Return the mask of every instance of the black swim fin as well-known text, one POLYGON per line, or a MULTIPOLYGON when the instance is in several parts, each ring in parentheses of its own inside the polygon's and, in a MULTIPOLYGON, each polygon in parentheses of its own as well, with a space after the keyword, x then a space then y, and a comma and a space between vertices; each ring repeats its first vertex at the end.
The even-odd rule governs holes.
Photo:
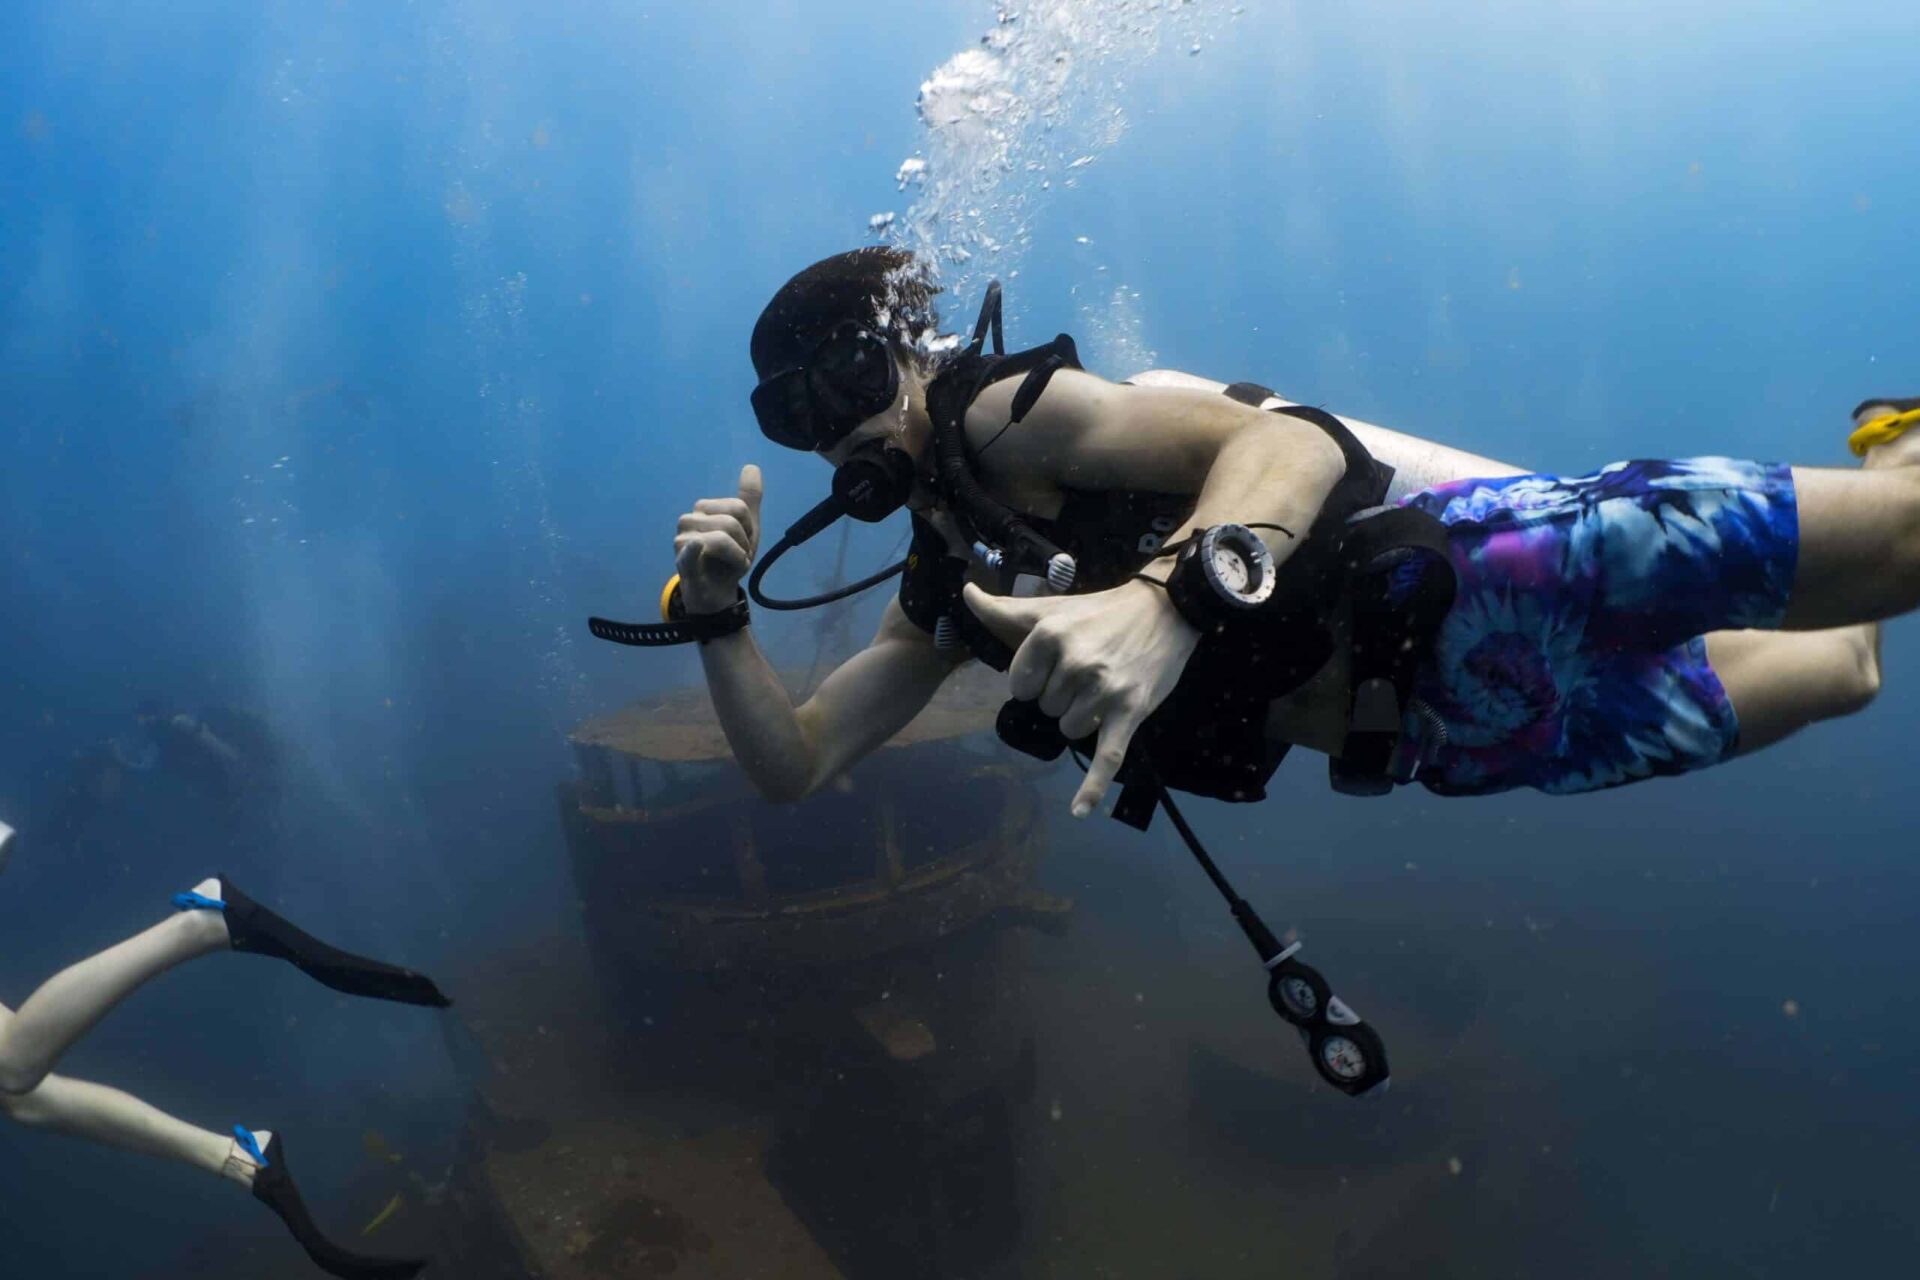
POLYGON ((452 1002, 427 975, 342 951, 318 940, 238 891, 224 874, 219 877, 226 924, 234 950, 275 957, 290 962, 322 984, 347 994, 437 1008, 449 1007, 452 1002))
POLYGON ((383 1258, 352 1253, 329 1241, 316 1226, 287 1168, 284 1143, 277 1133, 269 1141, 263 1154, 266 1164, 256 1171, 252 1185, 253 1195, 278 1215, 315 1265, 331 1275, 346 1280, 410 1280, 428 1265, 428 1259, 383 1258))

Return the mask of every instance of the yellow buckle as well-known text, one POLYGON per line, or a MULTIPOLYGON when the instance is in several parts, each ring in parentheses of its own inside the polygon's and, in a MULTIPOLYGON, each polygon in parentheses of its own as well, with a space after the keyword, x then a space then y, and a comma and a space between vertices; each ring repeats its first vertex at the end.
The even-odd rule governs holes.
POLYGON ((681 585, 680 574, 676 573, 667 580, 660 597, 660 613, 663 622, 676 621, 671 608, 675 602, 675 597, 681 585))
POLYGON ((1855 456, 1863 458, 1869 449, 1893 441, 1920 422, 1920 408, 1873 419, 1861 425, 1849 436, 1848 443, 1855 456))

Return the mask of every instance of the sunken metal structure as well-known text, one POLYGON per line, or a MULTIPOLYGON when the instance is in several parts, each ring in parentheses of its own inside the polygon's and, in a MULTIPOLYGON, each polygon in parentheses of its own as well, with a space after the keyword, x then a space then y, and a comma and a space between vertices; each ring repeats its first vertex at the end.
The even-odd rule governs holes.
POLYGON ((1034 929, 1057 932, 1070 905, 1032 887, 1045 839, 1031 765, 1009 760, 990 736, 1002 683, 963 672, 899 736, 823 793, 791 806, 761 802, 731 759, 704 689, 672 692, 579 725, 571 735, 578 775, 557 787, 559 821, 580 904, 578 932, 477 959, 460 1011, 485 1139, 480 1178, 502 1207, 528 1271, 551 1279, 660 1275, 916 1280, 991 1274, 1014 1258, 1021 1238, 1018 1133, 1033 1112, 1034 1040, 1021 1011, 1034 929))
POLYGON ((670 693, 580 725, 571 736, 580 777, 559 789, 560 814, 596 960, 620 979, 635 969, 761 972, 802 964, 838 965, 930 943, 1000 910, 1034 906, 1026 887, 1040 855, 1038 809, 1027 771, 998 751, 969 750, 964 741, 990 732, 1004 685, 984 672, 954 678, 927 710, 842 784, 795 806, 760 803, 731 759, 703 688, 670 693))

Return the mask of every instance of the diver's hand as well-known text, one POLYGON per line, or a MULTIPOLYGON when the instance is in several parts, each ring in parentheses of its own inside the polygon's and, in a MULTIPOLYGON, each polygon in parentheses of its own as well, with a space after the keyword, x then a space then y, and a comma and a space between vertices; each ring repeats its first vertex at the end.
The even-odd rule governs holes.
POLYGON ((683 601, 689 614, 717 613, 731 606, 736 599, 741 578, 747 574, 757 551, 763 484, 760 468, 749 463, 740 474, 737 498, 714 498, 697 500, 693 510, 680 517, 674 545, 683 601))
POLYGON ((1161 587, 1135 581, 1108 591, 1072 596, 1015 599, 991 596, 971 583, 965 587, 965 603, 1001 640, 1017 649, 1009 671, 1009 693, 1014 699, 1038 700, 1041 712, 1059 719, 1061 733, 1070 741, 1098 731, 1098 748, 1071 808, 1075 817, 1084 817, 1100 802, 1122 764, 1135 732, 1176 686, 1200 638, 1200 632, 1179 616, 1161 587))

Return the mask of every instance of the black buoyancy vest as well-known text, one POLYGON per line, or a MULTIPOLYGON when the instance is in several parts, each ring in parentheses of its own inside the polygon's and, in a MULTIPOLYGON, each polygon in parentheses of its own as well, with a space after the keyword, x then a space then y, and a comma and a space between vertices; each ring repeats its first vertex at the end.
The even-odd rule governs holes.
MULTIPOLYGON (((1273 410, 1314 424, 1339 445, 1347 465, 1301 544, 1284 562, 1263 622, 1205 638, 1172 694, 1140 729, 1120 778, 1124 793, 1114 815, 1144 828, 1161 786, 1230 801, 1257 801, 1289 748, 1265 732, 1268 703, 1297 689, 1330 660, 1341 638, 1351 643, 1355 697, 1346 746, 1331 763, 1333 782, 1342 790, 1372 795, 1384 790, 1408 689, 1454 596, 1454 582, 1443 525, 1421 511, 1382 507, 1392 475, 1333 415, 1305 406, 1273 410)), ((1167 535, 1189 520, 1194 495, 1070 491, 1052 521, 1007 515, 1046 534, 1079 562, 1074 592, 1109 590, 1161 554, 1167 535)), ((960 600, 970 565, 931 523, 918 516, 899 596, 904 614, 946 648, 963 648, 996 669, 1005 670, 1014 655, 960 600)), ((928 410, 950 451, 964 440, 964 415, 984 388, 1014 375, 1027 377, 1014 399, 1014 423, 1024 416, 1057 368, 1080 368, 1071 338, 1061 334, 1051 343, 1012 355, 980 353, 977 343, 952 360, 928 390, 928 410)), ((1068 745, 1035 704, 1009 702, 1000 719, 1001 736, 1021 749, 1052 758, 1068 745)), ((1256 408, 1274 393, 1244 381, 1226 388, 1225 395, 1256 408)), ((966 495, 971 511, 983 507, 979 491, 966 495)), ((1004 566, 1003 588, 1018 566, 1004 566)), ((998 503, 987 498, 988 521, 998 503)))
MULTIPOLYGON (((1061 333, 1051 342, 1013 354, 1004 353, 998 330, 997 288, 991 292, 972 344, 947 359, 926 392, 927 413, 935 425, 936 489, 948 501, 968 540, 981 538, 1015 553, 999 570, 1004 590, 1023 569, 1044 577, 1045 567, 1032 531, 1043 523, 1021 515, 988 494, 974 475, 974 459, 965 442, 965 417, 975 400, 992 384, 1017 376, 1025 378, 1014 399, 1009 427, 1019 422, 1036 402, 1054 373, 1063 368, 1082 369, 1072 337, 1061 333), (990 315, 993 320, 994 352, 981 349, 990 315)), ((945 536, 923 517, 914 514, 912 538, 898 596, 904 614, 945 648, 963 648, 996 670, 1006 670, 1014 653, 962 604, 961 594, 973 561, 952 551, 945 536)))

